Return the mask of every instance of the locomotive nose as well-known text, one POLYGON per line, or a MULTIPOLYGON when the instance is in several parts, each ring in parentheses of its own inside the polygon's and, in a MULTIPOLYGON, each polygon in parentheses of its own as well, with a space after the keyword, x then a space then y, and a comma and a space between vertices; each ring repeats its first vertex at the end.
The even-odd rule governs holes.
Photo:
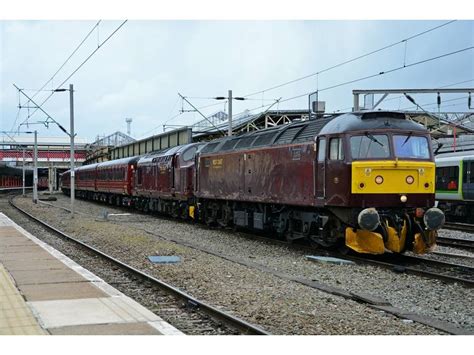
POLYGON ((376 209, 374 208, 366 208, 359 213, 358 218, 358 223, 361 228, 365 230, 372 231, 373 231, 379 226, 380 222, 380 217, 376 209))
POLYGON ((430 230, 436 230, 440 228, 441 228, 445 221, 445 216, 443 212, 439 209, 435 207, 428 209, 424 215, 423 220, 426 227, 430 230))

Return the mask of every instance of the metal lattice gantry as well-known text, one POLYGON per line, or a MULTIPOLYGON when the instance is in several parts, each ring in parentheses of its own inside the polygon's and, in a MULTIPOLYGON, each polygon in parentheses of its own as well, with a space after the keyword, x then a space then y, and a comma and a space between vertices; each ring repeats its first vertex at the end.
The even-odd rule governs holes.
POLYGON ((98 147, 115 147, 126 144, 132 143, 136 141, 135 139, 128 135, 119 131, 116 132, 111 134, 107 136, 100 138, 98 138, 92 143, 90 145, 91 148, 98 147))
POLYGON ((353 110, 358 111, 362 109, 374 110, 379 105, 391 94, 401 94, 405 96, 416 105, 417 105, 408 94, 438 94, 438 102, 440 105, 440 94, 445 93, 445 94, 462 93, 468 94, 468 105, 471 110, 471 93, 474 92, 474 88, 436 88, 432 89, 357 89, 353 90, 353 101, 354 103, 353 110), (364 95, 365 101, 365 105, 361 109, 360 102, 360 95, 364 95), (373 103, 374 96, 376 93, 383 96, 375 103, 373 103))
POLYGON ((473 113, 474 107, 471 107, 471 93, 474 92, 474 88, 457 88, 453 89, 443 88, 433 89, 378 89, 352 90, 354 101, 353 111, 366 110, 375 110, 390 94, 400 94, 413 104, 416 110, 403 110, 407 117, 412 120, 422 124, 430 131, 432 137, 437 141, 440 139, 448 140, 452 140, 452 145, 456 146, 456 140, 462 135, 474 135, 474 126, 465 124, 466 117, 471 117, 473 113), (467 108, 466 112, 439 112, 441 105, 441 94, 454 94, 456 93, 467 94, 467 108), (423 108, 423 105, 418 104, 410 94, 437 94, 437 101, 434 105, 438 104, 438 112, 431 112, 423 108), (360 107, 360 95, 364 95, 364 106, 360 107), (377 102, 374 103, 374 95, 382 95, 377 102))

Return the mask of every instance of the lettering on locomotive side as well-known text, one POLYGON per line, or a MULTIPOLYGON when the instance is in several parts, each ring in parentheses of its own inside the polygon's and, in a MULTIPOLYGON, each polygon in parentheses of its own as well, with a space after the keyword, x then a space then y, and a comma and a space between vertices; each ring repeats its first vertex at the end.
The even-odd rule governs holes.
POLYGON ((223 159, 221 158, 219 159, 213 159, 212 162, 212 167, 215 168, 222 168, 223 163, 223 159))
POLYGON ((301 155, 302 153, 301 148, 293 148, 292 151, 292 160, 301 160, 301 155))

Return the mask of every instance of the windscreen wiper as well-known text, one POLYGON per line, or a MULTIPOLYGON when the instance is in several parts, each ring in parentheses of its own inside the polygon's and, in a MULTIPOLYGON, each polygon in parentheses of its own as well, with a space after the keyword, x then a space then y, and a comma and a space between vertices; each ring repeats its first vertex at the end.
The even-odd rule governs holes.
POLYGON ((378 144, 383 147, 384 145, 384 144, 377 140, 374 136, 367 132, 366 131, 365 135, 374 142, 378 144))
POLYGON ((410 132, 407 137, 403 143, 401 147, 403 147, 411 137, 412 136, 412 132, 410 132))

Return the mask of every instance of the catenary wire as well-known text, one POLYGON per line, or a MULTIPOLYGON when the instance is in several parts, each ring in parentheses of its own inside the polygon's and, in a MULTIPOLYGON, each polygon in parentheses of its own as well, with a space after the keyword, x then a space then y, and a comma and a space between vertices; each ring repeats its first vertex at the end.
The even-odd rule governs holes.
POLYGON ((269 88, 248 94, 243 96, 244 97, 252 96, 269 91, 309 78, 331 70, 358 60, 377 53, 413 39, 440 28, 449 25, 457 20, 452 20, 442 24, 429 29, 411 36, 400 41, 398 41, 383 47, 370 52, 348 60, 337 64, 314 73, 295 79, 288 81, 284 83, 273 86, 269 88))
MULTIPOLYGON (((471 46, 455 51, 432 57, 419 61, 391 69, 356 79, 351 80, 330 86, 323 88, 318 90, 318 92, 324 91, 332 89, 357 82, 380 76, 391 73, 411 67, 426 63, 435 60, 439 59, 470 50, 474 49, 474 46, 471 46)), ((302 94, 298 95, 285 99, 281 100, 280 103, 286 102, 292 100, 306 96, 307 96, 313 92, 309 92, 302 94)), ((261 105, 257 107, 243 111, 237 114, 241 114, 245 112, 251 111, 268 106, 268 105, 261 105)))
MULTIPOLYGON (((103 42, 99 44, 97 48, 75 69, 65 80, 58 85, 56 90, 60 88, 67 81, 89 60, 110 38, 129 20, 124 20, 103 42)), ((39 105, 40 107, 49 100, 49 99, 55 92, 55 90, 52 90, 51 94, 39 105)), ((22 124, 24 123, 36 113, 39 109, 40 108, 36 108, 27 118, 26 120, 22 122, 22 124)))
MULTIPOLYGON (((32 95, 31 99, 35 98, 38 94, 38 93, 43 91, 44 88, 49 84, 74 55, 85 42, 97 27, 100 24, 101 20, 99 20, 92 28, 79 44, 73 51, 59 68, 51 77, 49 80, 44 83, 40 89, 36 90, 33 90, 36 92, 32 95)), ((14 127, 18 118, 19 117, 17 117, 12 126, 11 131, 14 127)), ((27 102, 23 105, 26 105, 32 100, 27 100, 27 102)), ((52 91, 50 90, 44 90, 45 91, 52 91)), ((28 89, 23 89, 26 90, 28 89)))

